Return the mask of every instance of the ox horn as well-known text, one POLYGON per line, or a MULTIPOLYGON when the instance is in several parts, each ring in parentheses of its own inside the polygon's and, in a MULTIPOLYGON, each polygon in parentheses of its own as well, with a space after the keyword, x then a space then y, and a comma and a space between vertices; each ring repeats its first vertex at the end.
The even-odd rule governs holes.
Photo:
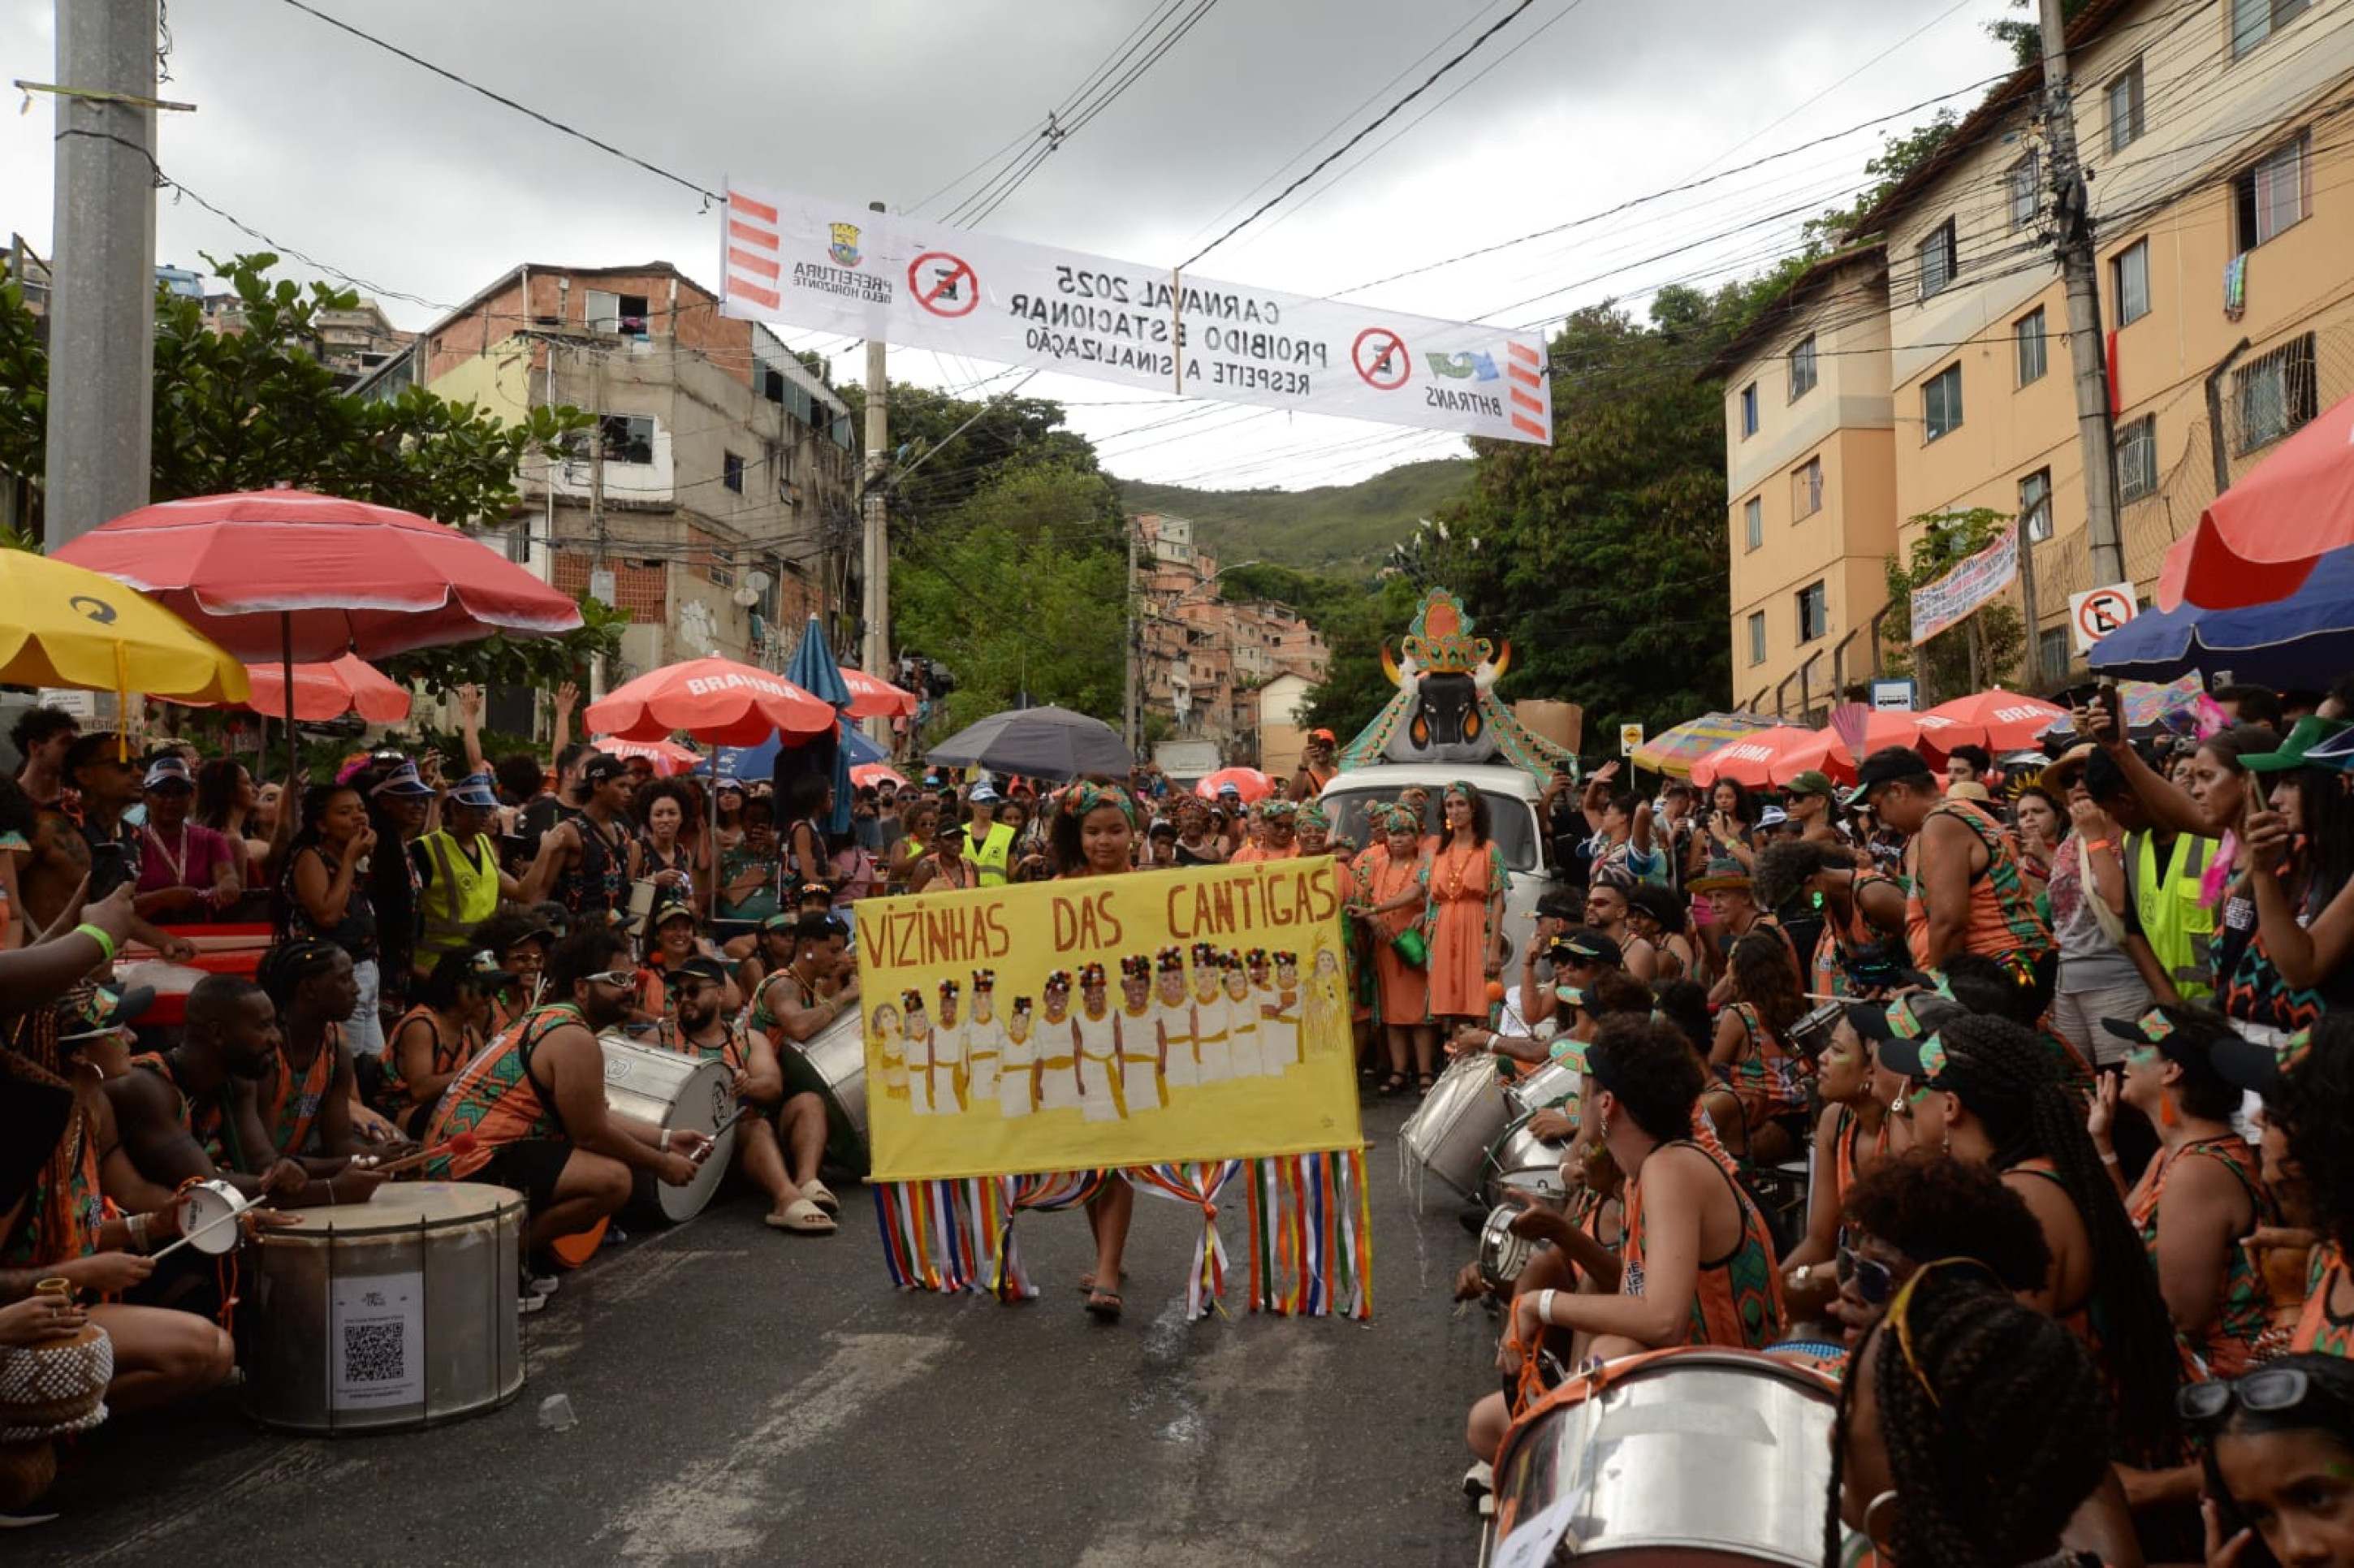
POLYGON ((1482 664, 1475 673, 1475 682, 1479 690, 1484 693, 1491 690, 1495 683, 1508 671, 1511 657, 1511 645, 1507 640, 1495 656, 1482 664))

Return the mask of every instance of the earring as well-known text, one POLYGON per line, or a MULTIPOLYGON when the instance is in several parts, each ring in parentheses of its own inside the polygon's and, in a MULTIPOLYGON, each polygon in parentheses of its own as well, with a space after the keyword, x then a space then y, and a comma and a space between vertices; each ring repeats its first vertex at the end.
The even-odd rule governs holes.
POLYGON ((1890 1489, 1877 1495, 1868 1503, 1863 1518, 1863 1534, 1875 1543, 1875 1550, 1881 1536, 1872 1522, 1875 1514, 1882 1505, 1897 1500, 1899 1495, 1895 1489, 1890 1489))

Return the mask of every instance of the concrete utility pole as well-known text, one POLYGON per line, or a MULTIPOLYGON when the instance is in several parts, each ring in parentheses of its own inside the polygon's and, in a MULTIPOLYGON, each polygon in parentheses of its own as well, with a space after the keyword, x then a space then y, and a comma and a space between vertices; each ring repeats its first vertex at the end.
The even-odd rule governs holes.
POLYGON ((1127 572, 1123 592, 1125 609, 1123 738, 1130 753, 1135 755, 1140 742, 1138 690, 1140 660, 1137 573, 1140 527, 1135 517, 1125 518, 1127 537, 1127 572))
MULTIPOLYGON (((887 503, 883 485, 888 457, 886 344, 871 337, 866 345, 863 498, 864 645, 862 664, 869 674, 886 681, 892 678, 890 653, 887 516, 887 503)), ((867 720, 868 736, 879 744, 888 744, 889 720, 876 715, 867 720)), ((870 202, 870 211, 884 212, 884 203, 870 202)))
MULTIPOLYGON (((2079 439, 2094 586, 2126 580, 2119 524, 2113 426, 2097 286, 2097 260, 2087 192, 2077 154, 2062 0, 2041 0, 2041 39, 2043 51, 2045 132, 2051 153, 2058 258, 2063 278, 2078 415, 2079 439)), ((2039 630, 2030 625, 2031 646, 2039 630)))
POLYGON ((157 83, 156 0, 55 0, 57 61, 54 219, 44 499, 46 545, 52 550, 149 500, 154 296, 154 94, 157 83))

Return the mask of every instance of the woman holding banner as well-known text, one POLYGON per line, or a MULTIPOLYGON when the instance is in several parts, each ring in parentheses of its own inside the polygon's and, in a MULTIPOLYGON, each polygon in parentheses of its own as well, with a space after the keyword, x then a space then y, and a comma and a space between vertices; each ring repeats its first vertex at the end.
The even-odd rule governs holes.
MULTIPOLYGON (((1081 780, 1064 790, 1055 803, 1049 839, 1058 880, 1129 873, 1137 830, 1134 804, 1119 786, 1081 780)), ((1095 1270, 1080 1281, 1087 1293, 1086 1310, 1102 1323, 1117 1322, 1121 1313, 1122 1257, 1134 1207, 1134 1191, 1125 1176, 1115 1170, 1099 1172, 1100 1185, 1087 1205, 1098 1252, 1095 1270)))

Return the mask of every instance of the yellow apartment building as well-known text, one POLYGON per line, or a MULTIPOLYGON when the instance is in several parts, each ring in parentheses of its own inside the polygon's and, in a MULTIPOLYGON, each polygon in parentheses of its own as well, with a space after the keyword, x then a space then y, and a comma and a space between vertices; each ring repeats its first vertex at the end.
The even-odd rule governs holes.
MULTIPOLYGON (((1856 334, 1861 305, 1842 311, 1818 266, 1719 364, 1726 383, 1734 695, 1745 704, 1795 714, 1820 705, 1827 686, 1810 673, 1836 662, 1848 682, 1871 672, 1882 576, 1840 565, 1909 548, 1918 516, 1986 507, 2022 518, 2036 583, 2042 685, 2052 688, 2080 667, 2066 622, 2068 595, 2093 587, 2063 291, 2056 264, 2039 67, 1999 86, 1928 160, 1858 223, 1882 259, 1879 354, 1856 354, 1858 389, 1877 375, 1887 412, 1816 434, 1800 402, 1772 409, 1798 344, 1831 327, 1856 334), (1852 440, 1886 442, 1892 482, 1871 466, 1826 461, 1823 514, 1844 535, 1808 542, 1800 524, 1749 552, 1749 502, 1775 515, 1768 459, 1806 461, 1776 429, 1837 451, 1852 440), (1787 586, 1820 564, 1826 585, 1818 623, 1787 586), (1752 659, 1760 612, 1766 627, 1764 657, 1752 659), (1754 386, 1757 434, 1743 436, 1754 386)), ((2263 460, 2280 439, 2354 388, 2354 0, 2095 0, 2069 29, 2075 135, 2090 180, 2126 573, 2147 601, 2167 550, 2227 483, 2263 460)), ((1865 264, 1859 249, 1826 265, 1835 275, 1865 264)))

